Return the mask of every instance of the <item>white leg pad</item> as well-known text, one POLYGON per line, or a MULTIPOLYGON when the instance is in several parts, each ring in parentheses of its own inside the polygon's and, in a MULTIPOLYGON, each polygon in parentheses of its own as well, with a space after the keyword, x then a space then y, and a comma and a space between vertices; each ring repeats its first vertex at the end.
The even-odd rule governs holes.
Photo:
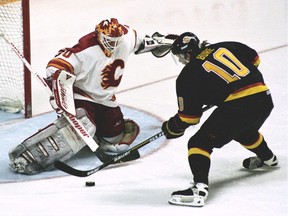
MULTIPOLYGON (((40 130, 36 133, 22 142, 22 143, 10 150, 9 155, 11 163, 9 164, 12 170, 19 173, 28 174, 35 174, 43 171, 52 169, 55 160, 59 160, 64 161, 70 158, 82 149, 85 145, 84 141, 78 136, 71 125, 67 121, 64 117, 61 117, 45 128, 40 130)), ((96 128, 90 120, 83 109, 77 109, 77 117, 86 129, 91 136, 93 136, 96 130, 96 128)))

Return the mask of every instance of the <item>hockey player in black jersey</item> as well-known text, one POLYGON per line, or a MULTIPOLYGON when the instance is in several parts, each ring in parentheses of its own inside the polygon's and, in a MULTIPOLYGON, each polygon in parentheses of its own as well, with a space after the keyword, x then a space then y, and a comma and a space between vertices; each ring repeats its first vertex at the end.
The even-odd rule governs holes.
POLYGON ((248 169, 253 169, 265 166, 269 167, 273 167, 278 164, 278 160, 268 146, 263 136, 259 131, 260 128, 269 115, 273 108, 272 98, 268 88, 258 67, 260 60, 256 51, 244 44, 237 42, 224 42, 213 44, 209 44, 206 42, 200 42, 197 36, 190 32, 186 32, 179 36, 172 45, 172 52, 185 66, 178 77, 176 83, 176 91, 178 99, 178 113, 162 124, 162 129, 167 139, 177 138, 183 135, 187 127, 199 123, 202 113, 202 107, 205 105, 213 105, 217 107, 203 124, 196 134, 191 137, 188 143, 188 158, 193 177, 193 182, 191 187, 185 190, 173 192, 169 203, 178 205, 195 206, 204 206, 204 201, 208 195, 208 178, 211 161, 210 158, 214 148, 220 148, 231 141, 234 140, 238 142, 245 148, 256 154, 256 156, 248 158, 243 161, 243 166, 248 169))

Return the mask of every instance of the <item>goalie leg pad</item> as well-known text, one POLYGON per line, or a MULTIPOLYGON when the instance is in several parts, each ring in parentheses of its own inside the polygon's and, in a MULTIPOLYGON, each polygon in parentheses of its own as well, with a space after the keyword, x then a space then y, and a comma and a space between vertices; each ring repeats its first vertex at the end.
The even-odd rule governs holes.
MULTIPOLYGON (((66 119, 62 116, 54 122, 25 140, 19 145, 10 150, 9 157, 11 162, 9 165, 12 170, 19 173, 28 174, 36 174, 43 171, 50 170, 54 167, 53 165, 55 160, 59 160, 64 161, 70 158, 82 149, 85 145, 84 141, 77 134, 72 126, 68 123, 66 119)), ((81 109, 77 109, 77 117, 92 137, 97 129, 90 120, 86 114, 85 110, 81 109)))
MULTIPOLYGON (((124 132, 117 136, 109 139, 101 137, 98 137, 96 142, 99 144, 99 148, 97 149, 95 153, 96 155, 103 163, 108 162, 119 153, 126 151, 136 138, 140 131, 139 127, 134 121, 130 120, 125 120, 124 127, 124 132)), ((135 160, 141 157, 138 151, 132 151, 131 154, 126 157, 122 158, 120 162, 124 162, 134 160, 135 160)))

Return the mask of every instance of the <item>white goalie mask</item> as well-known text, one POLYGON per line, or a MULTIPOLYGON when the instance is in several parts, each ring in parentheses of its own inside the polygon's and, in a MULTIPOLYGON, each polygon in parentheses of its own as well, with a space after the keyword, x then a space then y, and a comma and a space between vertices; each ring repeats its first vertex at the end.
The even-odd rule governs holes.
POLYGON ((102 48, 106 56, 111 56, 111 55, 119 45, 123 39, 124 36, 128 31, 126 27, 118 23, 118 20, 114 18, 111 18, 109 22, 109 20, 105 20, 101 21, 98 25, 96 25, 95 31, 98 39, 102 46, 102 48))
POLYGON ((113 51, 117 48, 121 41, 123 37, 123 35, 119 37, 111 37, 107 35, 103 34, 105 33, 100 33, 99 35, 99 39, 106 50, 107 50, 112 53, 113 53, 113 51))

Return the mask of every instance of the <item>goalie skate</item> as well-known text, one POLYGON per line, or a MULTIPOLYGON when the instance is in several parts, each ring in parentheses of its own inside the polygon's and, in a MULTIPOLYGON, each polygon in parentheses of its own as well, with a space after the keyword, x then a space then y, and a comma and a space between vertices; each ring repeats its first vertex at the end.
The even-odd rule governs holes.
POLYGON ((250 170, 259 168, 264 167, 274 167, 278 165, 278 161, 276 156, 274 155, 273 154, 272 158, 266 161, 261 160, 259 157, 252 157, 246 158, 243 162, 243 167, 250 170))
POLYGON ((177 191, 172 193, 170 200, 168 201, 170 204, 183 206, 196 207, 203 207, 207 198, 208 194, 208 187, 206 184, 202 183, 193 183, 191 187, 185 190, 177 191))

